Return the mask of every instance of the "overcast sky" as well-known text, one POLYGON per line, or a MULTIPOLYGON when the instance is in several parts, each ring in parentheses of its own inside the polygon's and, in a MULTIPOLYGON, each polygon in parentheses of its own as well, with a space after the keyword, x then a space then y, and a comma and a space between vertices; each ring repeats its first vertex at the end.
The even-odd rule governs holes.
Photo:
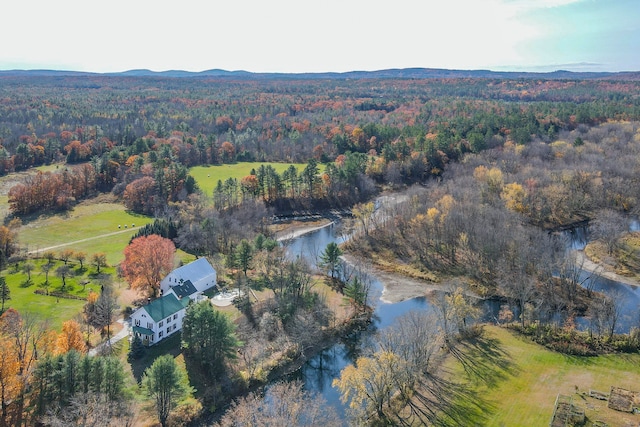
POLYGON ((640 71, 640 0, 327 0, 321 1, 287 0, 113 0, 100 2, 87 0, 17 0, 4 2, 0 9, 0 69, 54 69, 107 72, 135 69, 200 71, 214 68, 258 72, 312 72, 366 70, 415 67, 437 68, 548 71, 563 69, 578 71, 640 71))

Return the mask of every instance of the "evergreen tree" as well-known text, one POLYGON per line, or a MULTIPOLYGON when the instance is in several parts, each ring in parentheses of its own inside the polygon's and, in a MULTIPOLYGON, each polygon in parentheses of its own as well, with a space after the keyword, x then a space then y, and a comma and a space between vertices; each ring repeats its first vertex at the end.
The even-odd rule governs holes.
POLYGON ((186 382, 184 378, 185 374, 179 368, 173 356, 168 354, 158 357, 155 361, 145 372, 143 379, 143 383, 149 395, 153 397, 154 402, 158 417, 162 427, 166 427, 168 416, 177 403, 187 393, 186 382))
POLYGON ((1 308, 0 313, 4 313, 5 309, 5 303, 6 301, 11 299, 9 286, 8 285, 4 276, 0 278, 0 292, 1 308))
POLYGON ((188 357, 200 365, 211 378, 224 371, 226 360, 236 358, 236 351, 240 343, 235 334, 235 326, 229 318, 219 311, 213 308, 209 302, 206 301, 189 306, 183 321, 182 336, 182 345, 188 357))
POLYGON ((340 257, 343 253, 339 246, 334 242, 330 242, 326 247, 324 251, 321 255, 321 261, 320 265, 328 271, 332 279, 335 279, 336 274, 340 273, 341 269, 341 264, 340 257))

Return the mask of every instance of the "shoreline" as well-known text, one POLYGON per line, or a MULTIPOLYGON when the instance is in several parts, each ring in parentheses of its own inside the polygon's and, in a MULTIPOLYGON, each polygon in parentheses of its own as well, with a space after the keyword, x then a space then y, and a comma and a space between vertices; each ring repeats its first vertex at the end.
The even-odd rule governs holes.
MULTIPOLYGON (((367 273, 375 277, 382 285, 382 290, 379 299, 382 303, 389 304, 393 304, 412 299, 429 296, 432 293, 442 289, 443 283, 428 282, 394 273, 384 271, 372 264, 367 267, 367 273)), ((346 254, 341 257, 351 265, 356 265, 363 261, 356 256, 350 254, 346 254)))
POLYGON ((590 259, 584 252, 584 250, 574 250, 573 253, 574 254, 576 263, 581 266, 582 269, 598 275, 601 277, 637 288, 640 287, 640 282, 631 278, 626 277, 609 270, 607 266, 596 263, 590 259))
POLYGON ((326 227, 333 225, 334 221, 326 219, 326 223, 319 225, 292 225, 288 227, 283 230, 276 232, 276 241, 281 242, 297 238, 303 235, 308 234, 326 227))

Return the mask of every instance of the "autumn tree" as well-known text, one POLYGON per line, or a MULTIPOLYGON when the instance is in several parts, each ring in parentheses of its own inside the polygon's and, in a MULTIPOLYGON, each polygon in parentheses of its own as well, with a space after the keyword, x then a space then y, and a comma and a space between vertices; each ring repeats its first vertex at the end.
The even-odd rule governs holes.
POLYGON ((13 420, 7 425, 21 425, 24 412, 25 392, 30 381, 39 358, 51 352, 53 348, 55 339, 50 334, 45 324, 40 322, 31 314, 22 315, 13 309, 9 309, 0 316, 0 338, 5 345, 1 346, 12 352, 14 357, 18 364, 16 373, 17 387, 12 399, 15 410, 13 420))
POLYGON ((13 228, 2 225, 0 227, 0 267, 4 267, 7 260, 16 252, 18 246, 17 233, 13 228))
POLYGON ((156 204, 156 199, 158 196, 156 179, 146 176, 133 181, 126 186, 123 196, 124 201, 127 208, 135 212, 147 214, 151 214, 156 204))
POLYGON ((97 272, 99 275, 101 267, 105 267, 108 265, 107 262, 106 254, 101 252, 100 253, 96 253, 92 255, 91 260, 92 265, 96 267, 97 272))
POLYGON ((233 161, 235 157, 235 146, 231 143, 227 141, 226 141, 221 144, 219 152, 219 155, 223 162, 226 163, 233 161))
POLYGON ((83 353, 86 351, 86 346, 82 336, 80 325, 74 320, 69 320, 64 322, 63 321, 62 330, 58 336, 56 344, 56 350, 58 354, 63 354, 73 350, 83 353))
POLYGON ((83 264, 86 259, 87 255, 86 253, 81 251, 77 251, 76 253, 75 251, 73 256, 80 264, 80 270, 84 270, 84 266, 83 264))
POLYGON ((1 413, 0 425, 5 426, 9 425, 7 421, 9 403, 13 401, 18 395, 21 388, 19 373, 20 364, 9 337, 0 333, 0 401, 2 406, 1 413))
POLYGON ((43 253, 42 257, 47 260, 48 265, 49 264, 52 264, 55 259, 55 253, 52 251, 47 251, 43 253))
POLYGON ((92 427, 129 427, 135 425, 136 419, 136 412, 133 401, 123 399, 115 401, 110 401, 104 398, 103 394, 92 392, 85 393, 76 393, 69 401, 69 405, 61 409, 57 412, 49 411, 42 419, 43 424, 49 427, 91 426, 92 427))
POLYGON ((64 249, 59 252, 59 259, 64 262, 66 266, 68 262, 74 255, 74 251, 70 249, 64 249))
POLYGON ((130 284, 132 288, 155 297, 158 292, 162 278, 168 274, 173 268, 173 261, 175 250, 175 246, 171 240, 153 234, 148 236, 143 236, 133 239, 129 245, 124 249, 124 259, 121 265, 122 274, 130 284))
POLYGON ((405 379, 393 377, 395 372, 405 371, 399 367, 404 363, 396 353, 385 351, 379 351, 368 357, 359 357, 353 365, 349 365, 341 371, 340 377, 333 380, 333 386, 339 389, 341 393, 341 399, 343 403, 348 403, 353 417, 360 423, 372 424, 375 419, 385 425, 393 425, 393 397, 398 391, 397 384, 405 379))
POLYGON ((358 425, 434 425, 439 415, 442 395, 444 382, 435 375, 434 360, 442 348, 442 335, 434 315, 422 312, 409 312, 399 318, 389 327, 374 336, 368 354, 357 359, 356 363, 343 369, 339 377, 332 382, 341 392, 341 400, 349 405, 352 416, 358 425))
POLYGON ((352 208, 352 212, 354 216, 360 224, 365 237, 368 237, 371 230, 371 226, 373 219, 373 215, 375 210, 375 206, 373 202, 368 202, 366 203, 358 204, 352 208))

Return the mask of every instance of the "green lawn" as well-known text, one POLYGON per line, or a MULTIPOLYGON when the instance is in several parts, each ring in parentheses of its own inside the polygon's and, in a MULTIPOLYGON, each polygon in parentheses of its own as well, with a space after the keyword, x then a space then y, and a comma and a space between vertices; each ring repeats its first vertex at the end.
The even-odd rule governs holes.
POLYGON ((107 254, 107 260, 110 265, 115 265, 123 259, 123 250, 136 231, 130 228, 142 226, 153 221, 150 217, 134 214, 126 211, 123 205, 112 203, 81 204, 68 213, 44 216, 20 228, 19 235, 20 246, 30 251, 42 251, 46 248, 55 247, 52 250, 57 253, 64 248, 86 252, 88 257, 97 252, 103 252, 107 254), (54 246, 65 245, 63 248, 54 246))
POLYGON ((470 410, 468 416, 469 425, 498 426, 548 426, 553 413, 556 396, 560 394, 572 396, 574 402, 586 410, 587 421, 603 420, 612 425, 624 425, 624 418, 633 419, 636 424, 640 422, 640 415, 625 414, 608 409, 606 403, 583 395, 591 389, 608 393, 612 385, 630 390, 640 391, 640 354, 607 355, 596 357, 575 357, 552 352, 508 330, 494 326, 486 326, 484 338, 460 347, 462 358, 451 357, 446 365, 457 381, 465 381, 470 388, 468 396, 477 395, 476 402, 458 402, 468 407, 472 403, 477 403, 481 410, 470 410))
MULTIPOLYGON (((31 283, 28 282, 28 276, 21 270, 24 263, 20 263, 17 270, 12 264, 0 274, 5 277, 6 281, 9 286, 11 299, 5 302, 5 309, 11 307, 21 313, 30 313, 42 320, 47 320, 52 328, 59 329, 64 321, 72 319, 82 311, 85 301, 81 300, 63 298, 47 295, 35 294, 36 289, 45 290, 45 274, 41 269, 46 260, 35 259, 28 261, 35 267, 31 273, 31 283)), ((82 271, 76 262, 68 262, 71 272, 65 279, 66 283, 66 293, 84 298, 91 291, 99 293, 101 280, 107 280, 106 275, 115 276, 115 267, 101 269, 101 275, 96 274, 95 268, 86 262, 82 271), (89 282, 86 286, 82 285, 83 281, 89 282)), ((48 292, 60 291, 62 285, 62 278, 56 275, 56 269, 64 264, 60 261, 54 261, 48 276, 49 280, 48 292)))
MULTIPOLYGON (((212 197, 213 191, 219 180, 224 181, 229 178, 235 178, 239 180, 248 175, 252 169, 257 169, 262 165, 270 165, 281 175, 291 164, 289 163, 270 163, 248 162, 240 162, 235 164, 229 164, 210 166, 200 166, 194 167, 189 170, 190 175, 195 179, 202 192, 208 197, 212 197)), ((302 172, 307 164, 293 164, 298 169, 298 173, 302 172)), ((324 165, 318 164, 320 171, 324 171, 324 165)))

